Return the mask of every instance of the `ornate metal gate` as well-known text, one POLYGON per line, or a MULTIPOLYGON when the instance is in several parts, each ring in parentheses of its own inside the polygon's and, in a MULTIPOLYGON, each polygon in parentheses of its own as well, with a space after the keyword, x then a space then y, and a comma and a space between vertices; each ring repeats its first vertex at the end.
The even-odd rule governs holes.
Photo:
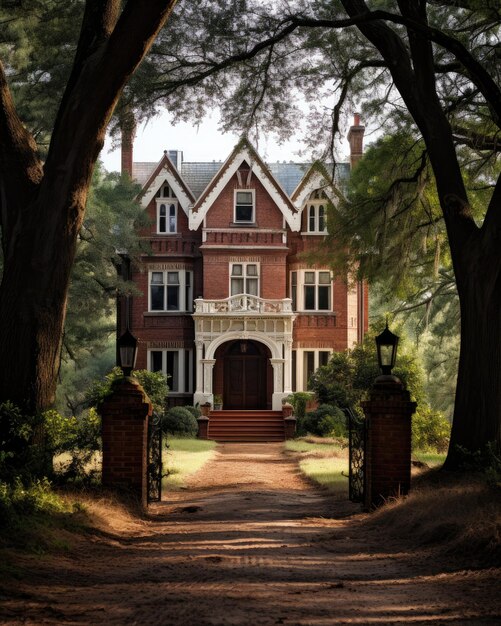
POLYGON ((349 407, 345 412, 348 418, 349 432, 349 499, 354 502, 358 502, 363 503, 365 496, 365 478, 366 472, 365 467, 366 445, 366 422, 365 418, 358 415, 349 407))
POLYGON ((161 500, 161 489, 163 473, 162 468, 162 451, 163 445, 162 436, 161 421, 159 417, 151 416, 149 421, 148 428, 147 488, 147 496, 148 502, 157 502, 161 500))

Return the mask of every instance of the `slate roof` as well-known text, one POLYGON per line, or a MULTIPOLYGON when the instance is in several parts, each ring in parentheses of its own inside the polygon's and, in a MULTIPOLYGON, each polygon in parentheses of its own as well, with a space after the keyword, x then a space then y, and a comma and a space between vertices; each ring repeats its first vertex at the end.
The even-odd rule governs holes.
MULTIPOLYGON (((202 193, 223 164, 220 160, 211 162, 182 162, 180 174, 197 199, 201 196, 202 193)), ((286 193, 290 197, 310 167, 312 163, 278 162, 266 164, 272 174, 286 193)), ((143 187, 159 162, 133 162, 133 176, 143 187)), ((350 171, 350 163, 337 163, 335 181, 342 187, 349 177, 350 171)))

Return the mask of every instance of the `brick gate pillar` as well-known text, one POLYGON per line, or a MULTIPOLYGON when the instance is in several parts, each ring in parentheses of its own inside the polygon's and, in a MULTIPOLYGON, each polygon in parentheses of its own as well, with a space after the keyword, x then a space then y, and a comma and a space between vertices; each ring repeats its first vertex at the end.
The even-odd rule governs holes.
POLYGON ((137 381, 129 377, 115 381, 112 392, 100 405, 98 409, 102 419, 102 443, 103 447, 102 478, 102 485, 113 488, 126 489, 136 494, 144 508, 147 504, 147 469, 148 419, 152 412, 152 405, 143 388, 137 381))
POLYGON ((410 401, 409 393, 400 381, 393 376, 380 376, 372 387, 369 400, 362 403, 366 419, 366 438, 365 477, 365 508, 368 510, 381 504, 390 497, 409 493, 411 472, 411 417, 416 408, 416 403, 410 401))

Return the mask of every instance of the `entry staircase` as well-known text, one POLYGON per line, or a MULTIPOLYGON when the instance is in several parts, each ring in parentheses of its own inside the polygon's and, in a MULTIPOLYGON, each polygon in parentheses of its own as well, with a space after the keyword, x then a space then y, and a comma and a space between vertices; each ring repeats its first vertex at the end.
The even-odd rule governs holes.
POLYGON ((221 410, 219 411, 211 411, 208 429, 208 439, 223 442, 264 442, 285 441, 284 419, 281 411, 261 410, 221 410))

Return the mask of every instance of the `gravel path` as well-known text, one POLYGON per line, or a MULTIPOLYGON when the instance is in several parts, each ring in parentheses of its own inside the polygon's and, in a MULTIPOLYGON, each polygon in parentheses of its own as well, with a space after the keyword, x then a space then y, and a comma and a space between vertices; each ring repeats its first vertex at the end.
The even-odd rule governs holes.
POLYGON ((409 553, 401 546, 388 542, 382 531, 362 532, 358 508, 347 502, 335 502, 329 495, 311 486, 299 473, 295 461, 284 455, 282 444, 227 444, 220 446, 218 456, 193 477, 185 491, 166 494, 165 501, 153 507, 151 518, 145 522, 133 522, 84 541, 68 558, 40 559, 29 577, 20 581, 10 596, 1 598, 1 624, 169 624, 198 626, 226 624, 260 625, 279 624, 325 625, 338 624, 501 624, 501 616, 496 598, 499 571, 444 571, 443 564, 433 558, 433 552, 409 553))

